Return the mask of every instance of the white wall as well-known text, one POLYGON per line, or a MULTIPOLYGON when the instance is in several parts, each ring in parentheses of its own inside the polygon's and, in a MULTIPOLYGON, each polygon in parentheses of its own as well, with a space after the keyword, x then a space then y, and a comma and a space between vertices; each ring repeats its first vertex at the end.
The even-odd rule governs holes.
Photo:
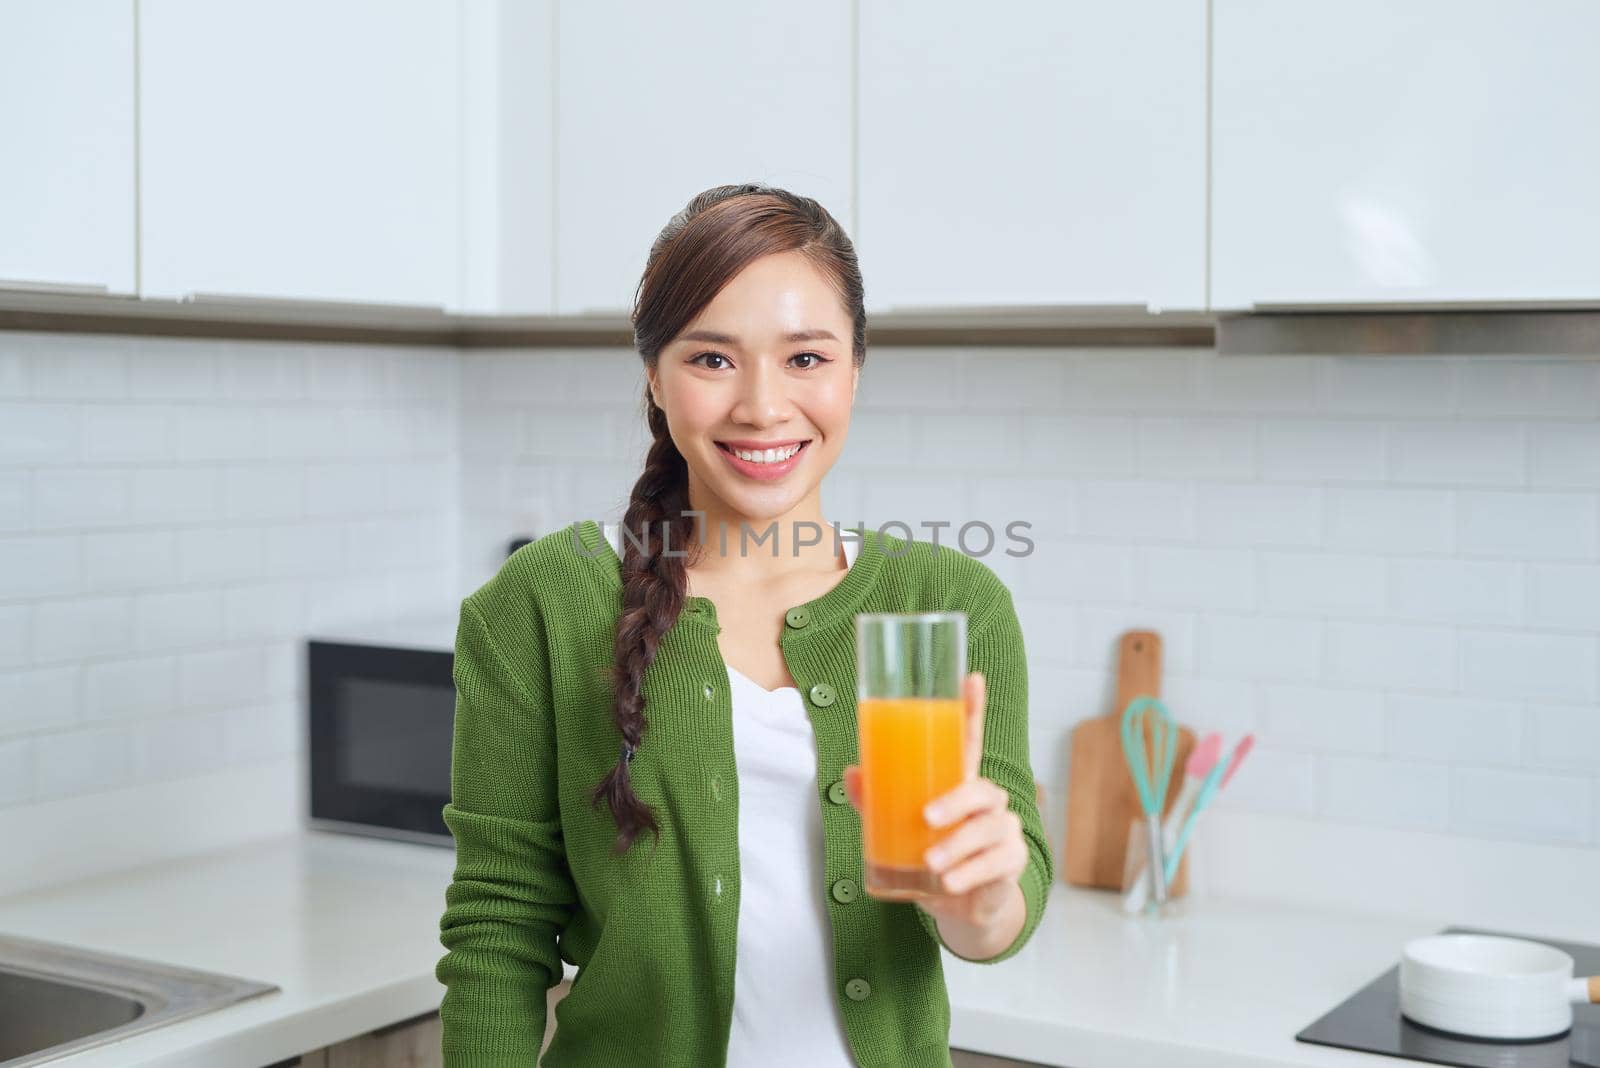
MULTIPOLYGON (((459 583, 455 528, 457 354, 451 350, 0 332, 0 831, 54 825, 89 837, 92 823, 143 809, 156 797, 245 805, 232 788, 260 782, 260 769, 299 759, 303 697, 303 637, 309 628, 452 604, 459 583)), ((193 814, 166 808, 128 830, 127 861, 199 844, 180 824, 193 814)), ((293 783, 270 780, 273 812, 237 811, 238 824, 205 830, 208 843, 294 826, 293 783)), ((107 856, 62 859, 61 872, 108 864, 107 856)))
MULTIPOLYGON (((1108 710, 1114 636, 1129 626, 1155 627, 1166 640, 1165 698, 1183 723, 1259 736, 1258 750, 1218 804, 1237 813, 1332 826, 1590 848, 1600 837, 1600 362, 1437 358, 1220 358, 1206 351, 876 349, 870 352, 845 457, 824 488, 825 513, 842 521, 1031 520, 1037 549, 1029 558, 984 557, 1015 589, 1029 651, 1035 769, 1056 801, 1064 797, 1066 731, 1079 717, 1108 710)), ((48 861, 58 878, 294 827, 304 633, 383 612, 448 614, 502 562, 507 539, 621 511, 643 455, 642 368, 628 349, 468 350, 0 333, 0 843, 62 847, 48 861)))
MULTIPOLYGON (((1015 590, 1029 651, 1033 755, 1037 776, 1064 799, 1067 731, 1078 718, 1110 709, 1115 636, 1133 626, 1158 629, 1165 644, 1164 697, 1181 723, 1258 736, 1258 749, 1218 804, 1263 814, 1499 840, 1600 845, 1600 362, 1521 359, 1220 357, 1208 351, 876 349, 869 353, 844 459, 824 487, 824 515, 845 522, 984 519, 1000 532, 1011 519, 1031 520, 1037 548, 1029 558, 984 557, 1015 590)), ((629 350, 471 352, 463 358, 465 583, 482 582, 502 556, 504 531, 520 526, 543 532, 576 518, 620 515, 643 454, 640 359, 629 350)))

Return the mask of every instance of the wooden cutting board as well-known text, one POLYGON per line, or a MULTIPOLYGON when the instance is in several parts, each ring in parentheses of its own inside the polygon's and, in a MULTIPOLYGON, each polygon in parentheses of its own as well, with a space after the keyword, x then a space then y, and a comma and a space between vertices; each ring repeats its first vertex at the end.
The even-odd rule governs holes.
MULTIPOLYGON (((1121 719, 1123 711, 1136 696, 1160 697, 1161 639, 1155 631, 1126 631, 1119 640, 1116 697, 1112 712, 1079 722, 1071 733, 1063 876, 1072 885, 1121 890, 1129 825, 1144 814, 1121 742, 1121 719)), ((1165 799, 1165 812, 1170 812, 1182 788, 1185 764, 1195 744, 1194 731, 1180 725, 1175 759, 1165 799)), ((1186 850, 1168 894, 1180 897, 1187 889, 1188 863, 1186 850)), ((1147 745, 1153 719, 1147 715, 1147 745)))

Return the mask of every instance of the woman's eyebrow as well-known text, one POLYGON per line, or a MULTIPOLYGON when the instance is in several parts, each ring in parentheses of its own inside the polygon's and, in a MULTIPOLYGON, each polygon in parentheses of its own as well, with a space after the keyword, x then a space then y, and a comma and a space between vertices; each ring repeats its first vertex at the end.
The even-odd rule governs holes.
MULTIPOLYGON (((742 344, 733 336, 714 331, 701 329, 681 334, 678 340, 691 341, 699 341, 736 346, 742 344)), ((820 329, 812 329, 793 332, 784 335, 782 340, 786 342, 800 342, 816 340, 838 340, 836 336, 829 331, 820 329)))

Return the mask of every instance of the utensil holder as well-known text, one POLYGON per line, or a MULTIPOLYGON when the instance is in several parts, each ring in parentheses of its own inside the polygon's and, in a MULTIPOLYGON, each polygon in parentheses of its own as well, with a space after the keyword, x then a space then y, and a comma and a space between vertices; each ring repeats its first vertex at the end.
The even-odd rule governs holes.
MULTIPOLYGON (((1150 821, 1143 816, 1130 821, 1124 859, 1122 886, 1125 893, 1149 867, 1151 862, 1150 821)), ((1135 915, 1165 915, 1173 909, 1176 901, 1183 896, 1181 891, 1186 887, 1187 879, 1174 879, 1178 893, 1174 893, 1174 886, 1166 886, 1164 898, 1159 901, 1154 883, 1147 889, 1142 906, 1135 915)), ((1163 840, 1162 863, 1165 863, 1170 843, 1163 840)), ((1183 864, 1187 864, 1192 849, 1186 849, 1183 864)))

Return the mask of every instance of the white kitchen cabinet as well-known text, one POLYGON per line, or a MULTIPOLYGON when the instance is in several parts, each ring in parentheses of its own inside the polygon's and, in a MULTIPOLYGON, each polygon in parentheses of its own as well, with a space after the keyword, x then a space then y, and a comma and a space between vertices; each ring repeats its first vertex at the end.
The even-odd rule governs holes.
POLYGON ((664 224, 696 194, 713 185, 765 181, 816 199, 849 230, 851 226, 851 1, 833 0, 788 4, 711 0, 686 6, 635 0, 589 0, 559 4, 556 154, 556 312, 625 312, 630 308, 651 244, 664 224))
POLYGON ((1013 0, 976 7, 955 0, 861 0, 859 136, 860 250, 870 308, 1012 304, 1132 304, 1189 309, 1204 307, 1206 0, 1156 0, 1127 4, 1082 0, 1050 4, 1013 0))
POLYGON ((0 281, 104 286, 112 292, 129 293, 135 290, 134 129, 134 0, 5 0, 0 11, 0 281))
POLYGON ((1406 0, 1347 0, 1341 3, 1287 3, 1280 0, 1214 0, 1213 201, 1213 305, 1223 309, 1266 303, 1575 299, 1600 299, 1600 216, 1595 197, 1600 147, 1594 131, 1600 119, 1600 5, 1588 0, 1406 0))
POLYGON ((232 0, 144 0, 140 5, 140 181, 143 293, 158 296, 203 293, 455 306, 462 288, 460 15, 457 0, 232 0))

